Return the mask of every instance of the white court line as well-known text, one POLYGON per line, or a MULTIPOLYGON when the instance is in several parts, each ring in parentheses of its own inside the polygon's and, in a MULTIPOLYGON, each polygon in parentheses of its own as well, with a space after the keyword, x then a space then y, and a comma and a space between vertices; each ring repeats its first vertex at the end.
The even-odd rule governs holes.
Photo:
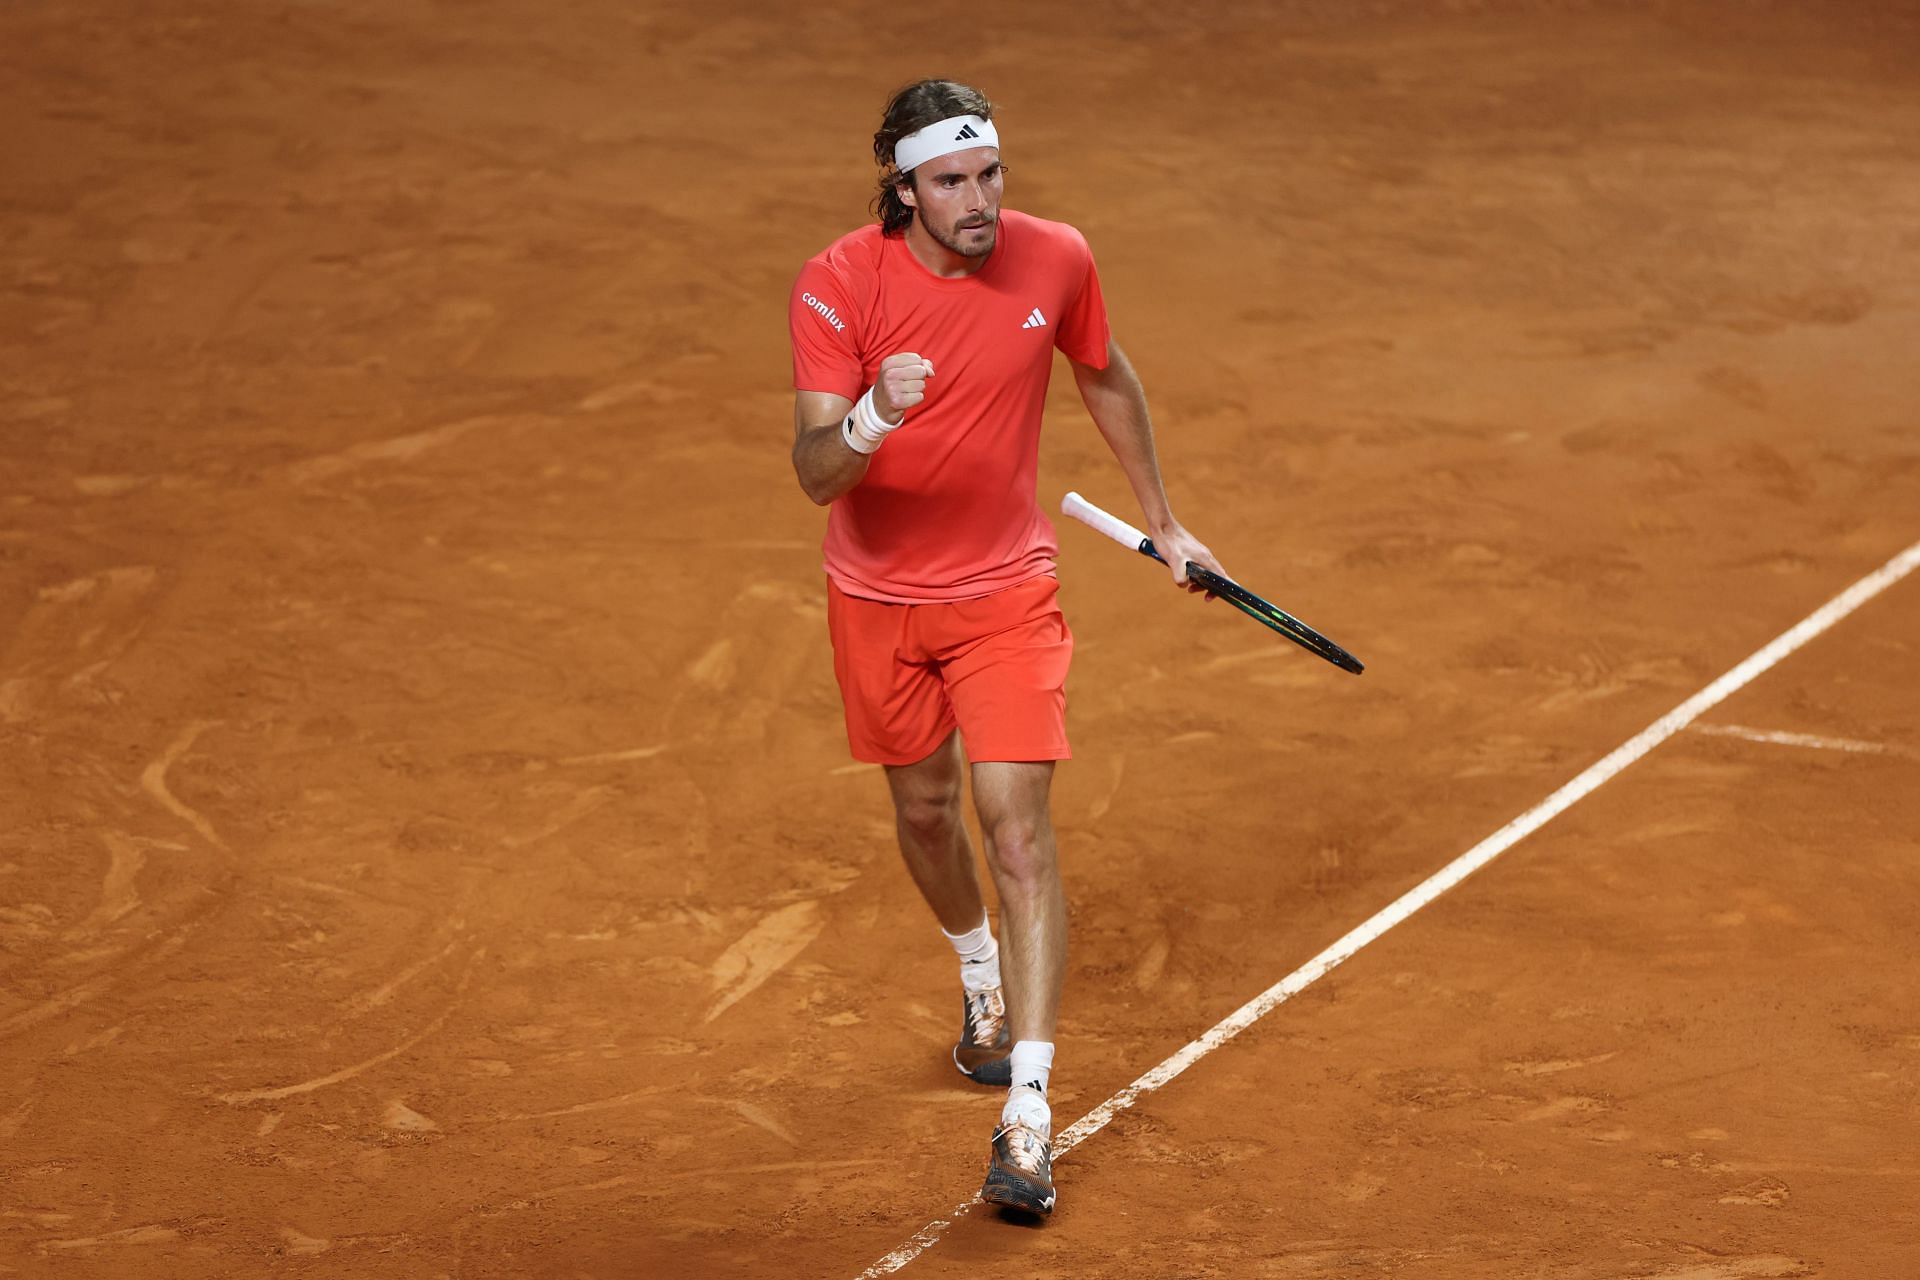
MULTIPOLYGON (((1063 1131, 1053 1143, 1056 1161, 1107 1125, 1118 1113, 1159 1088, 1304 989, 1682 730, 1691 722, 1860 607, 1920 565, 1920 541, 1851 586, 1623 744, 1542 801, 1368 919, 1297 970, 1252 999, 1063 1131)), ((861 1273, 857 1280, 869 1280, 898 1271, 934 1245, 952 1223, 979 1202, 976 1196, 926 1227, 861 1273)))
POLYGON ((1868 741, 1780 731, 1771 731, 1733 724, 1718 725, 1700 724, 1692 726, 1693 731, 1705 735, 1737 738, 1754 742, 1867 754, 1888 754, 1905 756, 1917 754, 1904 747, 1868 741))

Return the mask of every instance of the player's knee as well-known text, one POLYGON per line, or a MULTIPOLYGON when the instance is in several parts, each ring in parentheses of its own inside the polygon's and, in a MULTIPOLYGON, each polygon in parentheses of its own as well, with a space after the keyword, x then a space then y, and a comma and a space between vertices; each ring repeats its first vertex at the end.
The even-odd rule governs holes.
POLYGON ((1041 892, 1057 874, 1053 844, 1048 826, 1043 819, 1018 817, 998 820, 989 827, 988 853, 996 879, 1005 889, 1031 893, 1041 892))
POLYGON ((900 798, 896 805, 899 822, 903 829, 918 842, 927 845, 937 845, 949 839, 961 824, 961 797, 959 787, 950 790, 938 788, 921 791, 900 798))

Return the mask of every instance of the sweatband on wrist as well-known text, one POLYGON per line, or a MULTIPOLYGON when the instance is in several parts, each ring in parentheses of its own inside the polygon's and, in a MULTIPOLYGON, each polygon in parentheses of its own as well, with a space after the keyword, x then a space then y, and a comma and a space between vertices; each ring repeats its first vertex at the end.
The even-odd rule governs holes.
POLYGON ((856 452, 866 455, 876 452, 887 436, 901 424, 884 422, 873 405, 874 388, 870 387, 856 403, 843 421, 842 434, 847 445, 856 452))

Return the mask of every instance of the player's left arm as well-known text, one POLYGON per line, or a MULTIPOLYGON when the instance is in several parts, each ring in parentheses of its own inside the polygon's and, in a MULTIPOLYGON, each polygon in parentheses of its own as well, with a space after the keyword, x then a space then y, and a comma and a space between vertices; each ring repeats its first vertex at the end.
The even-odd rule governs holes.
POLYGON ((1197 593, 1205 589, 1187 578, 1185 566, 1189 561, 1226 575, 1215 555, 1186 529, 1172 513, 1161 474, 1145 391, 1134 369, 1117 343, 1109 339, 1106 366, 1101 369, 1069 357, 1083 402, 1130 483, 1144 515, 1149 536, 1171 568, 1175 583, 1197 593))

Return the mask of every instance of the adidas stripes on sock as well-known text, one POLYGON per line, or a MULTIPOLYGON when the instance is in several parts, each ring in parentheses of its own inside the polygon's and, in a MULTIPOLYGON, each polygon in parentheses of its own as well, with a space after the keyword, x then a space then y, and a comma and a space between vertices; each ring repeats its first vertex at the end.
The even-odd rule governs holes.
POLYGON ((1012 1087, 1028 1086, 1045 1096, 1055 1053, 1055 1045, 1051 1042, 1019 1040, 1012 1047, 1010 1059, 1010 1081, 1012 1087))
POLYGON ((1050 1042, 1021 1040, 1014 1043, 1010 1060, 1011 1084, 1001 1115, 1002 1127, 1020 1122, 1051 1137, 1051 1111, 1045 1096, 1056 1046, 1050 1042))

